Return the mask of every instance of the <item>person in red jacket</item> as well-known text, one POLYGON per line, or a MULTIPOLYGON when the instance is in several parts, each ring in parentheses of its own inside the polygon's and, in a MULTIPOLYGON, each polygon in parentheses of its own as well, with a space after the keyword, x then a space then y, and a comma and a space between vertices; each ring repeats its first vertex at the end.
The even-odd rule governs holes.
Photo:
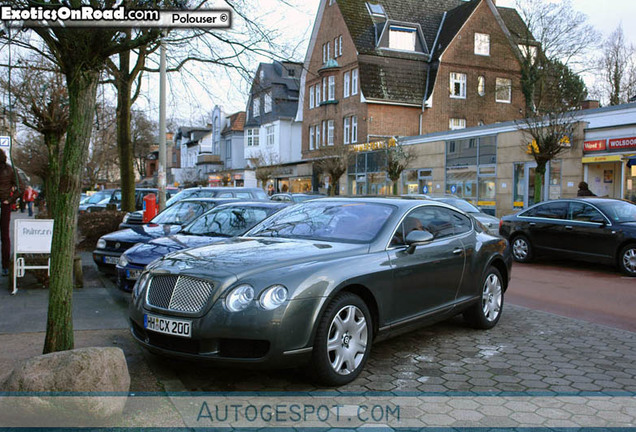
POLYGON ((29 217, 33 217, 33 204, 38 195, 37 191, 35 191, 29 184, 25 190, 22 199, 25 204, 26 202, 26 205, 28 209, 28 213, 29 217))
POLYGON ((20 191, 23 190, 23 186, 13 167, 6 163, 6 153, 0 149, 0 236, 2 256, 2 275, 7 276, 9 272, 9 268, 11 257, 11 252, 10 233, 9 235, 12 205, 20 195, 20 191))

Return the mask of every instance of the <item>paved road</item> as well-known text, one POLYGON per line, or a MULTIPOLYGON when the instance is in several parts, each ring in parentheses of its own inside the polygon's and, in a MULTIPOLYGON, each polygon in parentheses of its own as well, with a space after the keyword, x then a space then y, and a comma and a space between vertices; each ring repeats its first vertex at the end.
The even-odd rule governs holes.
POLYGON ((513 267, 513 282, 505 300, 510 303, 609 326, 636 332, 636 279, 624 276, 611 266, 563 260, 556 261, 544 259, 530 264, 515 263, 513 267))

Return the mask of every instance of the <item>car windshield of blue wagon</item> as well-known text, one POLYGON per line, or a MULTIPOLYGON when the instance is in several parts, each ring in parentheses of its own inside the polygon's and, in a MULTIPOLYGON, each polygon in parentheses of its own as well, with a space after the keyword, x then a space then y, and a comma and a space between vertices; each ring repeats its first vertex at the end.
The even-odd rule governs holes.
POLYGON ((221 207, 213 210, 198 218, 182 231, 183 234, 188 234, 206 236, 214 236, 233 237, 241 234, 267 217, 270 211, 275 211, 275 208, 243 207, 233 205, 228 207, 221 207))
POLYGON ((151 223, 160 224, 171 224, 182 225, 188 223, 213 207, 213 203, 189 202, 185 202, 181 201, 172 206, 167 208, 162 212, 152 219, 151 223))
POLYGON ((636 222, 636 205, 625 201, 620 201, 610 201, 597 204, 611 220, 613 222, 621 223, 628 222, 636 222))
POLYGON ((394 206, 374 203, 355 203, 347 202, 343 203, 327 202, 306 202, 299 205, 288 208, 273 216, 247 234, 246 236, 300 238, 328 241, 357 242, 370 242, 375 238, 395 210, 394 206))

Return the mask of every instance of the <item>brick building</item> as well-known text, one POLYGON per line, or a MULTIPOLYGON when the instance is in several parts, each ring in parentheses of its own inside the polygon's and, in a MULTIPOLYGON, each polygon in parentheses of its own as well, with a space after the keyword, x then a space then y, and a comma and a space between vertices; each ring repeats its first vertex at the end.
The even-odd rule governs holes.
MULTIPOLYGON (((520 87, 520 51, 529 40, 526 26, 514 9, 497 7, 492 0, 323 0, 320 5, 305 61, 301 85, 301 100, 296 120, 303 122, 302 151, 304 159, 319 157, 318 149, 324 146, 368 143, 386 140, 390 137, 416 135, 493 123, 522 118, 525 103, 520 87)), ((382 171, 381 155, 359 154, 358 160, 349 172, 349 193, 385 193, 386 183, 382 175, 371 176, 381 182, 369 188, 366 174, 382 171)))

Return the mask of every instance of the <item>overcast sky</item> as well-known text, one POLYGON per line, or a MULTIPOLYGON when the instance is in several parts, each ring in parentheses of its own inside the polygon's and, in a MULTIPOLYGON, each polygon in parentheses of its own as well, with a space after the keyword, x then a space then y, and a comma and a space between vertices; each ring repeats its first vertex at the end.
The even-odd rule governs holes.
MULTIPOLYGON (((245 109, 248 88, 246 82, 241 82, 240 78, 213 71, 204 72, 201 66, 190 67, 192 76, 177 75, 170 77, 171 96, 169 98, 168 116, 195 124, 202 124, 205 118, 215 104, 221 105, 228 114, 245 109)), ((262 17, 286 39, 293 44, 300 44, 296 53, 295 60, 303 62, 318 6, 320 0, 287 0, 287 4, 280 0, 258 0, 258 10, 262 17)), ((632 24, 636 13, 636 0, 572 0, 574 8, 588 16, 590 22, 605 38, 622 23, 626 38, 631 43, 636 44, 636 26, 632 24)), ((152 118, 157 113, 158 87, 152 84, 153 78, 147 78, 147 101, 140 103, 152 118)), ((497 0, 498 6, 514 7, 515 0, 497 0)))

